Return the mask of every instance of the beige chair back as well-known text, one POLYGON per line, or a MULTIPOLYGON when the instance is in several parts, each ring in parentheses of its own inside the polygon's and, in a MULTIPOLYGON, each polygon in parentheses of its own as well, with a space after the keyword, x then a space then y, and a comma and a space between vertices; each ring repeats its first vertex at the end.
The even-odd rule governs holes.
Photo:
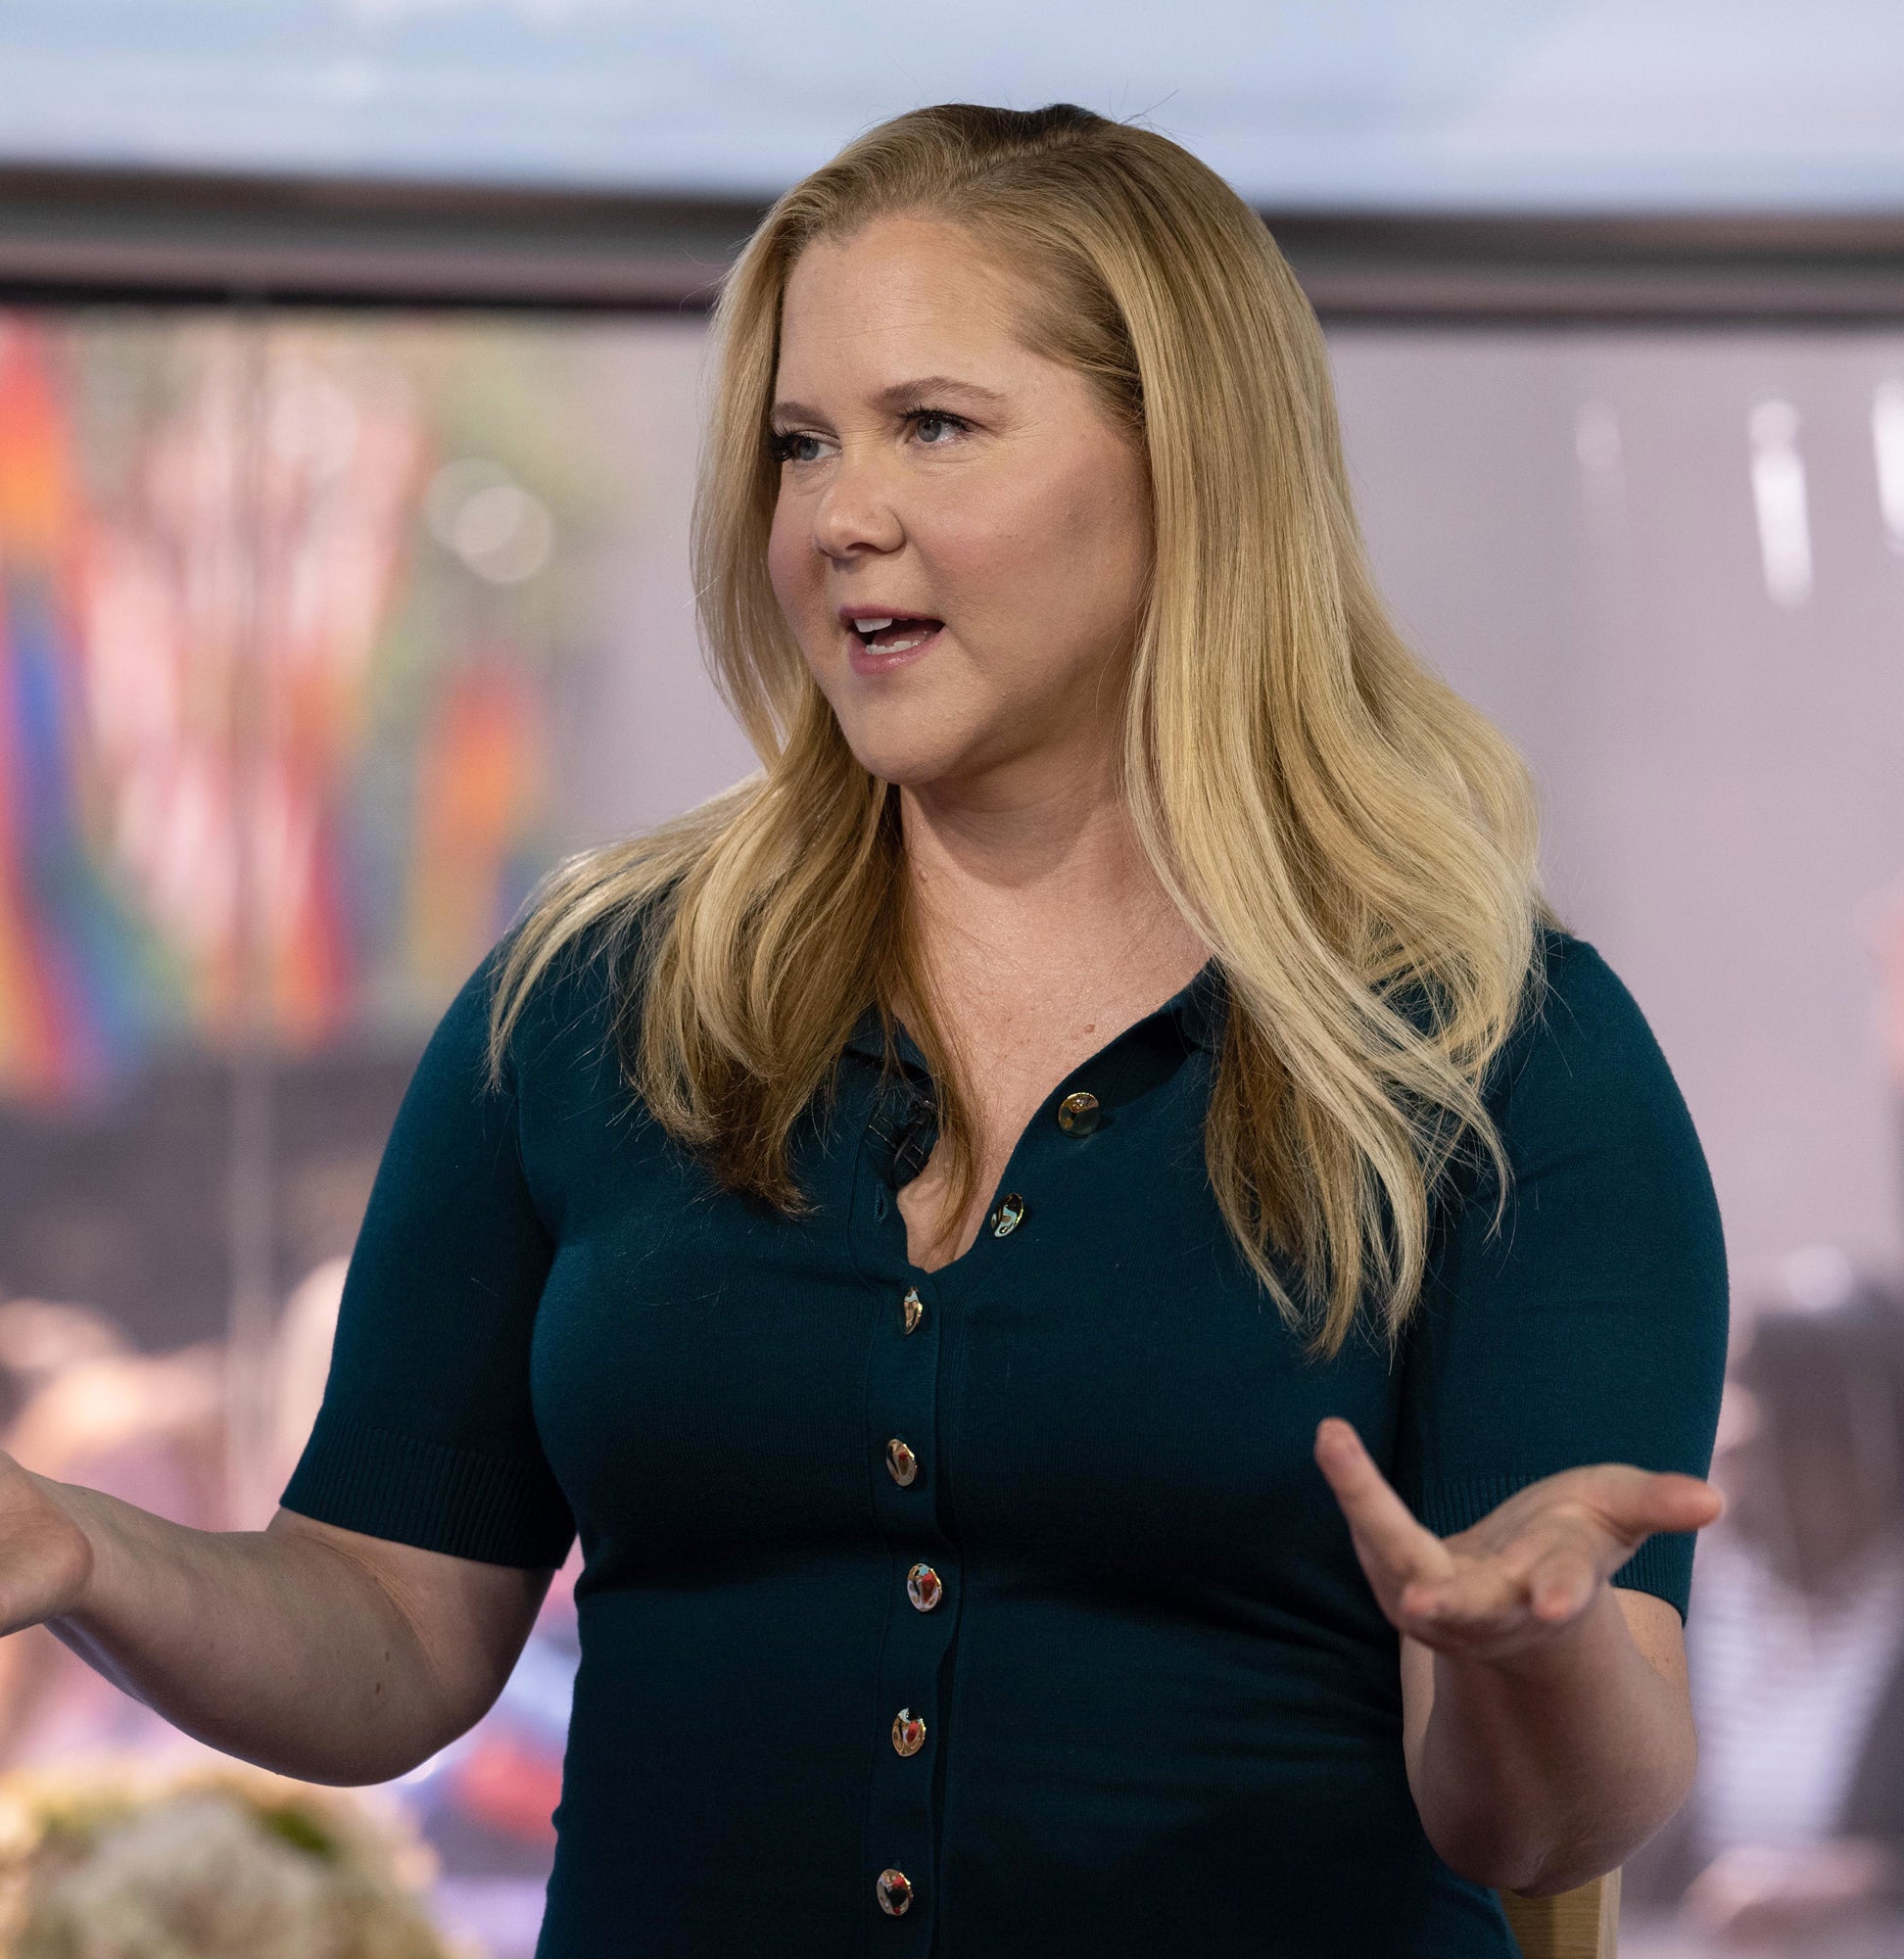
POLYGON ((1616 1959, 1621 1873, 1617 1870, 1584 1887, 1548 1897, 1529 1898, 1506 1890, 1499 1893, 1510 1927, 1525 1959, 1616 1959))

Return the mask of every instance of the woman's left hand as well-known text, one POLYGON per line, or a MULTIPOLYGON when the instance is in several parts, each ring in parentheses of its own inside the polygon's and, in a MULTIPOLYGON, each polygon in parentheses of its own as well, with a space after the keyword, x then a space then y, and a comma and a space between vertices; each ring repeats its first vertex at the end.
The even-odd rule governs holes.
POLYGON ((1421 1525, 1383 1475, 1349 1421, 1330 1416, 1318 1425, 1314 1454, 1348 1522, 1359 1560, 1384 1613, 1400 1632, 1448 1656, 1496 1661, 1557 1641, 1586 1614, 1610 1577, 1649 1534, 1697 1530, 1720 1516, 1725 1501, 1715 1486, 1686 1474, 1648 1472, 1626 1463, 1604 1463, 1558 1472, 1518 1491, 1467 1530, 1443 1540, 1421 1525))

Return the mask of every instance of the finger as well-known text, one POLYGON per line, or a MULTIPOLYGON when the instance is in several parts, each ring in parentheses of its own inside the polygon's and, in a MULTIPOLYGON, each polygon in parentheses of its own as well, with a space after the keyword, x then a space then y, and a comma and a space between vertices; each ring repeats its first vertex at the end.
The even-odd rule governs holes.
POLYGON ((1314 1449, 1315 1457, 1348 1521, 1360 1553, 1376 1560, 1402 1583, 1418 1576, 1428 1579, 1445 1575, 1451 1562, 1439 1539, 1419 1523, 1374 1463, 1354 1427, 1342 1418, 1328 1417, 1319 1424, 1314 1449))
POLYGON ((1547 1527, 1524 1532, 1510 1544, 1485 1557, 1457 1559, 1454 1577, 1439 1588, 1410 1587, 1402 1603, 1419 1613, 1422 1625, 1449 1634, 1501 1633, 1530 1622, 1549 1627, 1565 1624, 1587 1608, 1615 1560, 1600 1555, 1600 1535, 1581 1522, 1555 1518, 1547 1527))
POLYGON ((1534 1514, 1504 1542, 1486 1548, 1476 1547, 1469 1536, 1449 1540, 1452 1569, 1440 1585, 1422 1588, 1421 1605, 1455 1617, 1527 1616, 1534 1600, 1538 1578, 1547 1581, 1565 1574, 1574 1589, 1596 1582, 1599 1574, 1596 1559, 1605 1535, 1589 1514, 1572 1508, 1534 1514))
POLYGON ((1524 1619, 1528 1611, 1528 1580, 1525 1572, 1503 1557, 1490 1557, 1460 1564, 1451 1576, 1441 1582, 1412 1584, 1405 1588, 1399 1603, 1403 1611, 1431 1635, 1501 1630, 1524 1619))
POLYGON ((1564 1623, 1586 1609, 1602 1578, 1592 1557, 1576 1545, 1556 1548, 1541 1557, 1527 1577, 1526 1589, 1527 1604, 1534 1617, 1547 1625, 1564 1623))
POLYGON ((1624 1464, 1597 1464, 1582 1494, 1615 1534, 1631 1547, 1656 1532, 1686 1532, 1698 1530, 1716 1521, 1725 1509, 1725 1499, 1715 1485, 1692 1476, 1674 1472, 1648 1472, 1624 1464))
POLYGON ((1544 1620, 1549 1612, 1563 1619, 1584 1605, 1602 1577, 1608 1576, 1630 1555, 1626 1545, 1599 1520, 1592 1506, 1569 1501, 1526 1517, 1507 1541, 1480 1551, 1466 1538, 1452 1541, 1457 1577, 1466 1588, 1460 1602, 1477 1610, 1497 1609, 1509 1601, 1515 1610, 1532 1611, 1544 1620))

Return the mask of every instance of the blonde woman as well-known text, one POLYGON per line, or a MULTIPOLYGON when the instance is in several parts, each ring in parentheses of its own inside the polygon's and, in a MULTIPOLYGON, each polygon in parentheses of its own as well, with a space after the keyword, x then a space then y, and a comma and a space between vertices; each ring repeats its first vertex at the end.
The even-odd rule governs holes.
POLYGON ((1721 1233, 1697 1144, 1665 1065, 1626 991, 1541 905, 1526 775, 1502 739, 1410 657, 1381 611, 1356 535, 1317 326, 1263 227, 1219 179, 1163 137, 1067 108, 931 108, 880 126, 777 203, 726 284, 696 545, 707 644, 761 772, 672 826, 569 864, 448 1013, 400 1116, 351 1270, 325 1403, 277 1520, 257 1538, 194 1536, 83 1491, 12 1482, 8 1623, 48 1616, 103 1669, 214 1744, 303 1777, 357 1783, 403 1772, 467 1727, 493 1698, 578 1527, 582 1645, 543 1959, 665 1955, 1508 1955, 1496 1887, 1555 1891, 1611 1868, 1681 1801, 1693 1761, 1680 1638, 1723 1364, 1721 1233))

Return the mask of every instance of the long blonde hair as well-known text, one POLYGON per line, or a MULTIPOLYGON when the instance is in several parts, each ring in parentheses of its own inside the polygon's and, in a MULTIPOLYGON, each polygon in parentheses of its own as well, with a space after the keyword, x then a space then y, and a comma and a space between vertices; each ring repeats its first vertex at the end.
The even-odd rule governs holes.
POLYGON ((1153 572, 1133 656, 1122 742, 1123 788, 1147 858, 1226 980, 1228 1007, 1205 1123, 1207 1174, 1241 1254, 1316 1356, 1338 1352, 1366 1296, 1392 1338, 1420 1295, 1434 1193, 1457 1157, 1491 1158, 1506 1190, 1501 1145, 1482 1100, 1484 1072, 1540 980, 1535 810, 1526 767, 1502 736, 1409 653, 1378 600, 1351 504, 1325 351, 1309 306, 1262 223, 1220 178, 1168 139, 1064 105, 1030 113, 948 104, 879 125, 777 201, 729 275, 716 314, 718 377, 696 499, 693 552, 703 637, 718 684, 762 761, 759 773, 653 833, 576 858, 556 871, 506 950, 495 997, 491 1061, 500 1072, 510 1028, 549 963, 584 935, 616 963, 624 1067, 646 1109, 729 1185, 797 1212, 788 1137, 869 1005, 891 1027, 896 998, 933 1073, 958 1209, 974 1195, 977 1153, 954 1054, 931 1010, 908 917, 895 791, 854 758, 772 595, 765 557, 779 476, 767 440, 783 294, 801 250, 888 215, 920 215, 964 225, 1024 270, 1027 343, 1081 369, 1147 454, 1155 527, 1153 572))

